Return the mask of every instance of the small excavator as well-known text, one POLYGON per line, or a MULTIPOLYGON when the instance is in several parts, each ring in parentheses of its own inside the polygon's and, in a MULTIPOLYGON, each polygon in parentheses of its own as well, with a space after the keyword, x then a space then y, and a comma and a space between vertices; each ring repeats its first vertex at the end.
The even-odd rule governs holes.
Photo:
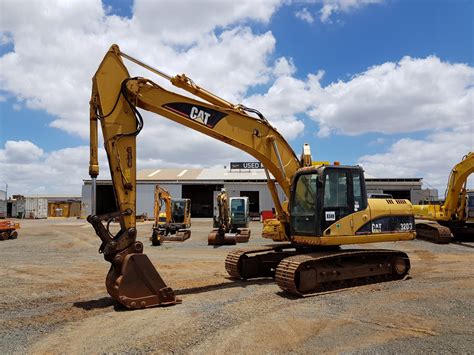
POLYGON ((417 238, 424 239, 435 243, 442 244, 450 243, 453 239, 460 240, 474 240, 474 218, 470 218, 467 206, 469 202, 466 187, 468 178, 474 171, 474 152, 469 152, 460 162, 455 165, 451 171, 446 189, 445 200, 443 204, 436 204, 414 205, 414 209, 417 238))
POLYGON ((249 204, 248 197, 229 197, 225 189, 222 189, 220 193, 216 196, 217 201, 218 213, 214 218, 213 230, 208 234, 208 245, 234 245, 237 243, 245 243, 249 241, 251 231, 249 228, 249 204))
POLYGON ((138 241, 135 217, 136 203, 136 139, 143 127, 143 121, 139 108, 152 112, 247 152, 263 164, 277 216, 268 235, 278 244, 231 251, 225 261, 225 267, 231 278, 244 279, 273 277, 280 288, 289 294, 301 296, 330 289, 383 281, 403 279, 409 273, 410 263, 408 255, 400 250, 350 248, 340 247, 355 244, 411 240, 415 238, 413 207, 408 200, 388 199, 367 199, 363 168, 359 166, 327 165, 313 166, 309 146, 305 145, 300 160, 296 155, 290 145, 259 111, 242 105, 235 105, 200 87, 185 75, 170 76, 121 51, 117 45, 113 45, 106 54, 93 78, 90 105, 90 157, 89 172, 92 183, 92 213, 87 219, 102 242, 99 251, 111 265, 106 280, 107 292, 118 302, 131 309, 168 305, 179 303, 172 288, 167 286, 143 250, 143 244, 138 241), (99 173, 98 156, 98 125, 99 121, 101 125, 118 211, 103 215, 95 215, 95 194, 96 179, 99 173), (147 69, 201 100, 196 99, 167 90, 149 79, 130 76, 123 59, 128 60, 147 69), (118 217, 121 229, 114 235, 108 228, 108 220, 118 217), (281 202, 277 190, 277 182, 288 200, 281 202))
POLYGON ((154 194, 154 220, 152 236, 150 238, 153 246, 159 246, 164 241, 185 241, 191 237, 191 203, 190 199, 172 199, 168 191, 160 186, 156 184, 154 194), (165 208, 164 216, 162 216, 162 202, 164 202, 165 208))

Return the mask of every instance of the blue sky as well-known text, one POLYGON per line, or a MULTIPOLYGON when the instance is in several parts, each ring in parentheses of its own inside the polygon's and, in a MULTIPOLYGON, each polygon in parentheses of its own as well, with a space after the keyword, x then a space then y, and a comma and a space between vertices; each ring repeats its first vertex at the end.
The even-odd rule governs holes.
MULTIPOLYGON (((270 68, 273 62, 283 57, 291 61, 294 69, 290 77, 304 83, 308 74, 325 71, 319 82, 321 88, 326 89, 340 81, 349 84, 356 75, 364 77, 367 69, 389 63, 399 63, 406 55, 414 59, 426 60, 430 56, 435 56, 445 67, 449 76, 452 64, 463 64, 472 71, 474 54, 473 27, 474 2, 465 0, 435 1, 379 0, 369 4, 365 1, 354 1, 359 5, 345 9, 341 6, 332 12, 326 22, 320 17, 323 6, 340 2, 334 1, 297 2, 276 6, 266 21, 252 19, 250 15, 235 21, 230 21, 224 26, 217 25, 207 32, 217 36, 230 29, 242 26, 249 27, 253 36, 262 36, 270 30, 274 40, 274 48, 266 52, 263 62, 270 68), (295 15, 303 10, 311 15, 312 22, 302 20, 295 15)), ((451 127, 426 125, 426 121, 420 120, 418 127, 407 129, 392 129, 393 121, 387 122, 383 114, 371 116, 371 125, 385 127, 380 129, 364 128, 360 133, 342 118, 346 125, 337 126, 338 117, 327 116, 335 121, 330 124, 330 134, 320 134, 321 120, 310 116, 308 107, 300 112, 292 112, 292 122, 298 121, 304 124, 304 129, 289 135, 293 148, 299 154, 303 142, 311 143, 316 160, 341 161, 348 164, 365 163, 379 176, 386 171, 379 165, 383 158, 390 160, 406 139, 412 144, 425 141, 433 145, 434 136, 444 133, 452 133, 451 127)), ((59 150, 87 146, 87 137, 64 124, 51 124, 68 113, 49 106, 43 96, 39 105, 35 99, 35 93, 23 93, 20 86, 11 84, 13 79, 0 79, 0 119, 0 150, 9 141, 28 141, 41 150, 42 159, 59 150)), ((2 26, 2 44, 0 54, 4 60, 8 54, 15 53, 20 44, 21 25, 11 25, 7 23, 2 26)), ((107 17, 114 15, 128 19, 135 18, 133 1, 116 1, 108 0, 103 2, 107 17)), ((421 176, 437 184, 444 180, 459 152, 451 154, 442 165, 446 174, 426 178, 431 173, 415 167, 406 170, 405 174, 421 176)), ((270 79, 255 85, 246 85, 243 93, 234 93, 247 98, 256 95, 265 95, 276 81, 270 79)), ((58 96, 65 95, 64 100, 72 100, 70 92, 52 92, 58 96)), ((161 8, 156 6, 156 24, 160 24, 161 8)), ((83 105, 83 119, 87 125, 88 106, 83 105)), ((387 175, 391 175, 390 171, 399 170, 396 166, 387 167, 387 175)), ((211 160, 206 165, 220 164, 220 160, 211 160)), ((398 123, 403 126, 408 118, 403 116, 398 123)), ((120 41, 120 31, 112 37, 116 41, 120 41)), ((147 58, 146 61, 158 66, 163 65, 147 58)), ((195 46, 193 41, 185 44, 183 48, 195 46)), ((472 139, 463 148, 472 149, 472 139)), ((331 104, 338 105, 336 92, 331 104)), ((469 77, 464 86, 474 85, 469 77)), ((143 40, 143 47, 154 45, 143 40)), ((61 77, 52 77, 52 81, 62 81, 61 77)), ((470 122, 465 113, 462 120, 470 122)), ((92 72, 85 72, 85 76, 91 77, 92 72)), ((265 111, 265 105, 256 108, 265 111)), ((206 17, 195 21, 207 21, 206 17)), ((444 120, 441 115, 437 120, 444 120)), ((55 85, 49 81, 48 86, 55 85)), ((436 97, 428 100, 436 101, 436 97)))

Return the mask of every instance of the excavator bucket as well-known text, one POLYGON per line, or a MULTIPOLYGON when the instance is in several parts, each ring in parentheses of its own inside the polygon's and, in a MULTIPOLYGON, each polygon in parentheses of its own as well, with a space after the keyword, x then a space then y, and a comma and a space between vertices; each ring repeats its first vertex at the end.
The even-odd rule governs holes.
POLYGON ((211 231, 208 235, 208 245, 235 245, 237 242, 235 234, 230 234, 226 233, 224 234, 219 234, 218 231, 211 231))
POLYGON ((182 302, 176 298, 174 292, 171 288, 167 286, 147 256, 141 253, 132 253, 125 256, 122 263, 112 264, 106 279, 106 286, 109 293, 112 297, 127 308, 145 308, 158 306, 171 305, 182 302))

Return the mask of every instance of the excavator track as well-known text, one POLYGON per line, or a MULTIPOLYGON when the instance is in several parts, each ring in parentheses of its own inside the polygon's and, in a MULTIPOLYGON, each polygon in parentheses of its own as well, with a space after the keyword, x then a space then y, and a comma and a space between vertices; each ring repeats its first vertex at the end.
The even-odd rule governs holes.
POLYGON ((449 228, 442 225, 435 221, 425 220, 415 220, 416 227, 417 239, 421 239, 425 240, 439 244, 447 244, 453 241, 453 236, 449 228))
POLYGON ((225 263, 225 267, 228 273, 232 278, 247 279, 261 277, 274 277, 276 269, 281 260, 287 257, 295 255, 297 253, 294 246, 290 244, 279 244, 277 245, 267 246, 248 249, 240 249, 230 252, 226 258, 225 263))
POLYGON ((404 252, 380 249, 369 249, 367 250, 344 250, 328 252, 321 252, 297 255, 283 259, 279 264, 276 271, 276 282, 282 290, 294 295, 303 296, 331 289, 348 287, 371 283, 401 279, 406 276, 410 268, 409 258, 404 252))

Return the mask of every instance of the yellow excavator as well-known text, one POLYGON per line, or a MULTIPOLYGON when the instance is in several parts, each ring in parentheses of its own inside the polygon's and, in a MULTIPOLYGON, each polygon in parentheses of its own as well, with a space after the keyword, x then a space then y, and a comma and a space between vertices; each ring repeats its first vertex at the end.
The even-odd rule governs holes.
POLYGON ((168 191, 159 185, 156 184, 154 194, 154 223, 152 228, 153 232, 150 238, 153 246, 159 246, 164 241, 185 241, 191 237, 191 203, 190 199, 172 199, 168 191), (161 213, 163 201, 165 207, 165 211, 161 213))
POLYGON ((436 243, 443 244, 451 242, 453 238, 461 240, 473 239, 474 235, 474 219, 470 218, 467 206, 469 203, 466 187, 468 178, 474 171, 474 152, 469 152, 459 163, 455 165, 451 171, 446 189, 445 200, 443 204, 436 204, 414 205, 415 220, 416 226, 417 238, 425 239, 436 243))
POLYGON ((208 245, 234 245, 237 243, 245 243, 249 241, 251 231, 249 228, 249 206, 248 197, 231 197, 229 198, 226 190, 222 189, 216 196, 218 210, 218 214, 214 218, 214 227, 208 235, 208 245))
POLYGON ((273 234, 275 239, 284 242, 266 246, 233 251, 226 257, 225 266, 231 277, 242 279, 274 277, 280 288, 293 295, 305 295, 329 288, 383 281, 401 279, 410 271, 410 260, 405 252, 383 249, 339 248, 344 245, 409 240, 415 239, 413 208, 409 201, 389 199, 367 200, 363 170, 360 166, 313 165, 308 145, 299 160, 290 145, 259 111, 240 105, 235 105, 198 86, 185 75, 170 76, 122 52, 117 45, 113 45, 106 54, 93 78, 90 106, 90 159, 89 172, 92 180, 92 195, 94 199, 96 179, 99 173, 98 158, 98 123, 100 122, 119 211, 103 215, 95 215, 95 209, 88 219, 102 243, 99 250, 111 265, 106 281, 107 290, 114 299, 128 308, 142 308, 179 303, 172 288, 168 287, 143 251, 143 244, 136 240, 137 233, 135 217, 136 201, 136 138, 144 126, 139 108, 150 111, 247 152, 263 164, 279 223, 273 234), (197 100, 165 89, 149 79, 130 76, 123 59, 133 62, 166 79, 174 85, 201 99, 197 100), (119 218, 121 230, 113 235, 103 223, 112 218, 119 218), (278 196, 276 182, 284 193, 289 203, 282 203, 278 196))

